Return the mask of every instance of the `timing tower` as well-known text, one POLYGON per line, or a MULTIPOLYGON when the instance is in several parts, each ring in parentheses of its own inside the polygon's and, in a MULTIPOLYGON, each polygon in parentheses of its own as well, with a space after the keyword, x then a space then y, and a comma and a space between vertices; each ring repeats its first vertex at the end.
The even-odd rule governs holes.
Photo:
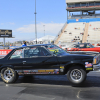
POLYGON ((60 31, 56 37, 54 41, 56 41, 53 43, 58 44, 64 44, 69 43, 67 44, 74 42, 84 42, 82 43, 87 42, 94 43, 99 42, 100 44, 100 38, 99 40, 100 34, 100 0, 66 0, 66 4, 67 4, 66 8, 67 12, 67 21, 60 31))
POLYGON ((72 21, 76 22, 74 21, 79 22, 77 21, 81 22, 84 22, 97 21, 95 20, 100 21, 100 19, 97 18, 100 18, 100 0, 66 0, 67 8, 66 7, 67 13, 67 20, 68 18, 67 22, 70 23, 72 21), (92 21, 91 19, 92 17, 92 21), (89 20, 86 20, 87 19, 89 20))

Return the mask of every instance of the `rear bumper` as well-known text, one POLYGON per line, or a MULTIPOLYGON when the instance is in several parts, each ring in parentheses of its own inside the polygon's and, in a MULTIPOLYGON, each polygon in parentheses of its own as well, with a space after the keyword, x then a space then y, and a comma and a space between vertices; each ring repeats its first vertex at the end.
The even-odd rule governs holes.
POLYGON ((93 70, 95 71, 100 70, 100 63, 96 65, 93 65, 93 70))

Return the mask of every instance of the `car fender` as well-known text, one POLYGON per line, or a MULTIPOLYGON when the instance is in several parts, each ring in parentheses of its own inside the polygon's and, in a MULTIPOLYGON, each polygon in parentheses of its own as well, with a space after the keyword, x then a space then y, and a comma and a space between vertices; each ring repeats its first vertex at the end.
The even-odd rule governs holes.
POLYGON ((81 61, 71 61, 65 64, 65 66, 67 66, 71 64, 79 64, 84 66, 85 68, 85 63, 81 61))
POLYGON ((72 65, 75 66, 73 65, 78 65, 83 67, 85 70, 85 63, 81 61, 71 61, 67 63, 64 65, 64 74, 66 74, 68 70, 68 69, 72 67, 72 65))

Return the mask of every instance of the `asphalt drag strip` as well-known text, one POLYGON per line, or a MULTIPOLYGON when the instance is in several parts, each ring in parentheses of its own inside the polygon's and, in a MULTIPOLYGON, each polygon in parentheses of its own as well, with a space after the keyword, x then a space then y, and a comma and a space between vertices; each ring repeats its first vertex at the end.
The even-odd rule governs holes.
POLYGON ((71 86, 71 85, 68 81, 65 75, 54 75, 48 76, 50 75, 45 76, 41 75, 37 75, 30 77, 29 76, 25 77, 21 76, 16 83, 12 84, 6 84, 0 79, 0 100, 100 100, 100 72, 90 72, 88 75, 86 80, 83 85, 79 87, 75 87, 71 86))

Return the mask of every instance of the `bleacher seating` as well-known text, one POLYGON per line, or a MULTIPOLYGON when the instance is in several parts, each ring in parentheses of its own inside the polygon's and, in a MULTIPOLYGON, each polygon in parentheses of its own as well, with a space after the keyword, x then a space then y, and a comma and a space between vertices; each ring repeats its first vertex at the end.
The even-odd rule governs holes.
POLYGON ((82 40, 82 34, 80 33, 84 33, 85 23, 70 23, 70 25, 69 23, 67 27, 60 38, 60 41, 63 42, 71 42, 75 39, 80 40, 82 40))
POLYGON ((93 1, 89 0, 83 1, 85 0, 80 0, 72 1, 66 0, 67 8, 66 6, 67 14, 67 24, 68 24, 64 31, 57 37, 59 38, 58 41, 57 40, 56 44, 59 43, 64 43, 79 42, 85 43, 86 42, 90 42, 95 44, 95 42, 100 42, 100 38, 99 40, 100 34, 100 26, 99 28, 100 22, 100 0, 97 0, 93 1))
POLYGON ((89 22, 89 24, 84 23, 86 22, 71 23, 67 24, 67 26, 63 32, 62 35, 60 35, 58 43, 60 42, 61 43, 66 43, 77 42, 75 41, 79 42, 85 39, 82 38, 87 38, 84 40, 88 40, 85 42, 95 43, 96 42, 100 42, 100 21, 95 21, 97 22, 89 22), (87 25, 89 26, 86 26, 87 25))
POLYGON ((98 22, 91 22, 90 21, 89 26, 88 35, 89 33, 88 39, 87 37, 88 42, 100 42, 100 21, 96 21, 98 22))

